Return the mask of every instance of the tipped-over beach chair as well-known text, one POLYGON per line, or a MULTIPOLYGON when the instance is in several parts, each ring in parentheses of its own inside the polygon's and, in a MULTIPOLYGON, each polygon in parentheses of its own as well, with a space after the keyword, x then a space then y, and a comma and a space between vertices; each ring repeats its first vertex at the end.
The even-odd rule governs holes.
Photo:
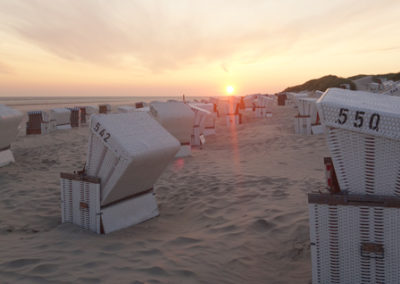
POLYGON ((55 121, 56 129, 59 130, 70 129, 71 127, 71 110, 66 108, 53 108, 55 109, 50 109, 49 113, 50 115, 50 121, 55 121))
POLYGON ((61 174, 62 222, 73 223, 97 233, 109 233, 145 221, 158 215, 159 213, 154 193, 154 184, 165 168, 178 152, 180 144, 176 139, 148 114, 144 112, 134 112, 130 113, 103 115, 93 115, 91 119, 88 152, 85 172, 78 174, 61 174))
POLYGON ((14 142, 18 133, 18 128, 23 118, 23 114, 19 111, 11 108, 5 105, 0 104, 0 163, 0 167, 4 166, 10 163, 15 162, 14 157, 10 149, 12 141, 14 142))
POLYGON ((194 120, 195 114, 188 105, 184 103, 180 102, 152 102, 150 105, 150 114, 170 133, 181 143, 181 147, 179 152, 177 153, 176 157, 185 157, 191 155, 191 138, 193 130, 194 120))

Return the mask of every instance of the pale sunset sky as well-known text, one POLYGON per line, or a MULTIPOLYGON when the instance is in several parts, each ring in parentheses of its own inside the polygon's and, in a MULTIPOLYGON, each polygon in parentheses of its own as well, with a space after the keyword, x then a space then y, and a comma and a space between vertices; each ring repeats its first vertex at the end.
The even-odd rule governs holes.
POLYGON ((191 96, 211 96, 224 94, 227 85, 233 85, 237 95, 278 92, 289 86, 300 84, 308 80, 330 74, 346 77, 359 74, 374 74, 400 71, 400 0, 169 0, 0 0, 0 96, 90 96, 94 95, 169 96, 185 94, 191 96))

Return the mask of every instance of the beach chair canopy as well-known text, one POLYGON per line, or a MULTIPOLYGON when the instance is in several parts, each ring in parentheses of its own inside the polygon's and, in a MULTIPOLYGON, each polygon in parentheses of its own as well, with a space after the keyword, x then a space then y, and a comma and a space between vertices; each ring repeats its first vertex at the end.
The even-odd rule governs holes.
POLYGON ((335 88, 329 88, 317 102, 317 106, 321 117, 321 121, 327 126, 344 129, 352 131, 359 132, 375 136, 382 136, 388 138, 400 140, 400 97, 394 96, 383 96, 385 95, 361 91, 354 91, 335 88))
POLYGON ((175 137, 182 143, 190 143, 194 120, 194 113, 188 105, 181 102, 153 102, 150 106, 150 112, 157 121, 175 137))
POLYGON ((50 113, 49 111, 50 116, 50 120, 55 120, 57 125, 71 124, 70 123, 71 110, 70 110, 66 108, 53 108, 55 109, 50 109, 50 113))

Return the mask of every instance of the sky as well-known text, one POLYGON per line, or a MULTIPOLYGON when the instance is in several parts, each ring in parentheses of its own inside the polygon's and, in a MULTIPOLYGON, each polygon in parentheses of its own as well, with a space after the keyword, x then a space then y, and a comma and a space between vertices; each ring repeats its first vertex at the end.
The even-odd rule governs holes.
POLYGON ((0 96, 100 96, 105 95, 126 96, 171 96, 184 94, 188 96, 207 96, 224 95, 227 86, 233 86, 237 95, 278 92, 289 86, 298 85, 308 80, 331 74, 344 77, 360 74, 374 74, 399 72, 400 52, 400 0, 160 0, 0 0, 0 96))

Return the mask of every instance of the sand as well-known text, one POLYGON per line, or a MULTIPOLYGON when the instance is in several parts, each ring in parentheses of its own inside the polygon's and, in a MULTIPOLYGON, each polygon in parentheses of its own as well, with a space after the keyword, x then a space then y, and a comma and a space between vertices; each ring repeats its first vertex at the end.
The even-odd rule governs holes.
POLYGON ((161 216, 138 225, 106 235, 98 235, 69 224, 61 224, 59 173, 72 171, 81 168, 85 159, 88 135, 88 127, 57 132, 41 136, 19 137, 12 147, 16 163, 0 169, 0 282, 5 283, 200 283, 309 283, 311 279, 307 193, 316 190, 324 190, 323 158, 328 152, 324 136, 300 136, 294 134, 293 117, 296 113, 292 106, 279 107, 273 106, 273 118, 257 119, 246 116, 246 122, 235 129, 228 129, 223 118, 217 121, 217 136, 207 138, 207 142, 203 149, 194 149, 192 157, 174 160, 168 167, 155 186, 161 216))

